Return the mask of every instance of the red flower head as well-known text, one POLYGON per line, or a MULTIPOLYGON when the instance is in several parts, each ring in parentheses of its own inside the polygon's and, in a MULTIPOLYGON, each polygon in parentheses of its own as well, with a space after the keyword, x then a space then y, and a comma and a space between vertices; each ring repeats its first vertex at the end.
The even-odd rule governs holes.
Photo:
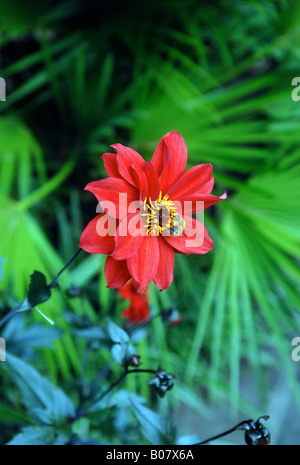
POLYGON ((190 216, 226 198, 226 193, 219 197, 210 194, 214 183, 211 164, 201 164, 185 171, 187 160, 187 148, 183 138, 177 131, 171 131, 162 138, 148 164, 135 150, 119 144, 112 145, 117 154, 105 153, 102 157, 108 178, 89 183, 85 189, 94 193, 103 211, 89 223, 82 234, 79 246, 89 253, 108 255, 104 270, 109 288, 121 288, 132 276, 139 284, 139 291, 143 291, 152 280, 162 290, 167 288, 173 282, 174 253, 189 254, 204 254, 211 250, 213 242, 202 222, 190 216))
POLYGON ((138 292, 140 286, 138 282, 133 279, 131 281, 117 291, 122 298, 130 301, 130 305, 123 311, 122 316, 124 318, 129 319, 130 324, 135 325, 139 323, 145 323, 149 320, 150 310, 149 308, 148 293, 146 288, 143 292, 138 292))

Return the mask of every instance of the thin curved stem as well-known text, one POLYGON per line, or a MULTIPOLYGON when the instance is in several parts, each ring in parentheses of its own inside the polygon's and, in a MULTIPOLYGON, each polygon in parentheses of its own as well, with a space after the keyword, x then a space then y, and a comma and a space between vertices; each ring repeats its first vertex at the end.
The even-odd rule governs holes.
POLYGON ((7 321, 17 313, 22 307, 23 302, 22 302, 15 308, 5 315, 0 321, 0 327, 4 325, 7 321))
POLYGON ((52 280, 48 286, 49 289, 54 288, 58 279, 64 271, 73 261, 79 254, 79 253, 83 250, 79 248, 72 256, 64 266, 59 272, 52 280))
POLYGON ((157 372, 155 370, 147 369, 134 369, 130 370, 126 370, 120 377, 120 378, 110 385, 108 389, 107 389, 98 397, 90 404, 84 407, 80 410, 78 412, 72 419, 72 423, 73 422, 84 416, 98 403, 116 387, 123 381, 128 374, 137 373, 148 373, 157 375, 157 372))
POLYGON ((231 434, 242 426, 248 422, 244 421, 243 421, 239 423, 239 424, 232 428, 224 432, 212 437, 208 439, 195 444, 193 445, 204 445, 210 442, 218 439, 227 435, 231 434))

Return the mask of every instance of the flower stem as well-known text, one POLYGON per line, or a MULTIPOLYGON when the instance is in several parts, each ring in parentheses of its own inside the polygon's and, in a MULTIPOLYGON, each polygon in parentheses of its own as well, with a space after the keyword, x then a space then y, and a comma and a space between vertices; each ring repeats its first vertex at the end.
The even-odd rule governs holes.
POLYGON ((56 282, 65 269, 68 267, 79 254, 79 253, 83 250, 79 248, 72 256, 64 266, 59 272, 52 280, 48 287, 50 289, 56 286, 56 282))
POLYGON ((80 410, 77 413, 72 419, 72 422, 76 421, 84 416, 98 403, 123 381, 128 374, 137 373, 148 373, 157 375, 157 372, 155 370, 147 369, 133 369, 131 370, 127 370, 113 383, 98 397, 90 404, 84 407, 80 410))
POLYGON ((0 321, 0 327, 3 326, 6 322, 7 321, 17 313, 22 307, 23 302, 22 302, 15 308, 5 315, 0 321))
POLYGON ((218 439, 232 433, 238 429, 246 423, 248 422, 243 421, 239 423, 239 424, 232 428, 224 432, 210 438, 195 444, 193 445, 204 445, 210 442, 218 439))

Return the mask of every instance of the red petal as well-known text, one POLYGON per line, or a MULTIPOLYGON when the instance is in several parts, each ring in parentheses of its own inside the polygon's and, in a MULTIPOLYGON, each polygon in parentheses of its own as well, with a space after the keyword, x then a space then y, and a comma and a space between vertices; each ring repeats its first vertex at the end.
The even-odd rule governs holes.
POLYGON ((167 192, 169 186, 173 185, 175 181, 181 177, 185 169, 187 161, 187 148, 183 137, 176 131, 171 131, 164 136, 158 145, 152 157, 152 164, 160 177, 161 175, 160 184, 163 195, 167 192))
POLYGON ((140 214, 129 214, 125 219, 121 221, 117 230, 115 238, 115 248, 111 256, 117 260, 123 260, 128 258, 134 255, 137 251, 143 241, 143 235, 146 235, 146 229, 140 225, 140 214), (138 234, 137 228, 140 229, 142 234, 138 234))
POLYGON ((174 256, 174 249, 162 238, 158 240, 159 244, 160 254, 160 259, 158 268, 154 279, 154 283, 159 287, 161 291, 169 287, 173 280, 174 256))
MULTIPOLYGON (((151 200, 155 200, 159 197, 160 189, 160 184, 158 176, 156 171, 153 165, 150 160, 145 169, 145 173, 147 177, 148 183, 148 190, 147 197, 153 199, 151 200)), ((142 200, 146 199, 144 197, 142 200)))
POLYGON ((154 278, 156 274, 159 263, 159 251, 158 238, 155 236, 145 236, 142 243, 139 248, 136 254, 132 258, 127 259, 127 263, 128 269, 133 278, 140 284, 139 292, 140 291, 144 290, 147 286, 154 278))
POLYGON ((115 246, 116 219, 109 217, 104 212, 94 218, 86 227, 82 233, 80 240, 79 247, 89 253, 94 254, 110 254, 114 250, 115 246), (102 232, 104 227, 107 228, 107 235, 103 236, 99 230, 99 226, 102 232))
POLYGON ((168 147, 165 141, 165 139, 167 135, 165 135, 160 141, 153 154, 151 162, 155 169, 159 177, 161 177, 161 176, 169 162, 170 158, 170 152, 168 147))
POLYGON ((130 278, 131 277, 127 267, 126 261, 118 261, 109 256, 107 257, 104 269, 104 273, 107 281, 107 288, 118 288, 123 287, 130 278))
POLYGON ((133 280, 133 279, 124 286, 118 290, 118 294, 124 299, 128 299, 130 300, 136 293, 139 286, 140 285, 133 280))
POLYGON ((204 254, 210 251, 213 246, 213 242, 211 238, 210 238, 204 225, 195 219, 184 215, 185 224, 185 228, 184 233, 180 236, 164 236, 164 239, 174 248, 181 253, 186 254, 204 254))
POLYGON ((104 159, 103 160, 105 169, 108 175, 109 176, 115 178, 121 178, 121 176, 118 170, 117 161, 117 156, 116 154, 108 153, 104 153, 100 158, 104 159))
POLYGON ((146 162, 137 152, 130 148, 117 143, 111 146, 117 151, 117 160, 118 170, 121 176, 127 181, 131 184, 135 186, 135 182, 132 173, 132 165, 136 166, 139 169, 144 169, 146 165, 146 162))
POLYGON ((205 183, 201 186, 197 192, 199 194, 210 194, 213 188, 214 184, 214 178, 215 177, 211 176, 210 180, 205 183))
POLYGON ((140 191, 140 199, 143 203, 146 198, 156 199, 159 197, 160 189, 160 184, 158 176, 156 171, 154 167, 150 161, 146 166, 144 170, 139 169, 132 165, 133 170, 132 175, 135 185, 140 191))
POLYGON ((92 182, 84 188, 93 193, 102 207, 107 210, 110 216, 115 216, 118 218, 124 218, 127 214, 130 203, 139 199, 138 191, 132 186, 122 179, 114 178, 108 178, 92 182))
POLYGON ((178 199, 182 206, 182 211, 184 215, 190 215, 203 210, 213 205, 218 202, 227 198, 227 193, 225 192, 222 196, 218 197, 219 196, 200 194, 196 194, 189 196, 184 197, 184 199, 178 199))
POLYGON ((140 192, 140 200, 143 202, 148 195, 148 191, 149 189, 148 184, 148 180, 145 171, 139 169, 133 165, 132 166, 132 172, 131 172, 134 183, 137 188, 140 192))
POLYGON ((130 319, 130 323, 133 325, 140 323, 146 323, 149 319, 149 308, 148 301, 146 297, 143 293, 135 294, 132 299, 129 307, 123 311, 122 316, 124 318, 130 319))
MULTIPOLYGON (((168 191, 168 195, 175 200, 182 198, 188 195, 191 195, 200 191, 202 186, 207 184, 211 180, 212 174, 212 169, 213 169, 211 164, 201 164, 194 167, 186 171, 176 183, 172 185, 168 191)), ((209 194, 211 191, 207 192, 204 192, 209 194)))

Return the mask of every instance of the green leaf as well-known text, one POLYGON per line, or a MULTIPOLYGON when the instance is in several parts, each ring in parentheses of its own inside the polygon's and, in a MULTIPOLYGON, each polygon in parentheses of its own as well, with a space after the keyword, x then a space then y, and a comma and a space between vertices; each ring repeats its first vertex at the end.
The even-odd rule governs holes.
POLYGON ((148 440, 147 441, 154 445, 172 445, 175 443, 176 429, 174 425, 169 421, 163 418, 159 415, 146 407, 138 403, 131 399, 131 403, 133 408, 134 413, 143 430, 144 437, 148 440))
MULTIPOLYGON (((34 271, 30 278, 31 278, 27 296, 18 306, 16 311, 20 312, 27 311, 37 306, 37 305, 47 301, 51 296, 51 292, 47 285, 46 279, 44 275, 40 272, 34 271)), ((46 319, 48 318, 43 315, 46 319)))
POLYGON ((73 403, 61 388, 55 387, 52 383, 42 376, 31 366, 25 362, 11 354, 7 354, 7 365, 9 372, 21 391, 22 399, 29 413, 33 414, 43 423, 59 422, 75 415, 75 409, 73 403))
POLYGON ((7 405, 3 403, 0 403, 0 423, 3 425, 14 425, 19 424, 30 423, 30 419, 27 414, 21 411, 14 409, 12 409, 10 405, 7 405))
POLYGON ((127 343, 125 344, 117 343, 119 344, 114 344, 111 350, 111 353, 113 360, 121 366, 127 366, 127 363, 132 356, 136 354, 136 350, 132 345, 127 343))
POLYGON ((195 435, 185 435, 180 437, 179 437, 176 442, 176 445, 193 445, 199 443, 200 441, 199 437, 195 435))
POLYGON ((106 396, 94 406, 91 410, 91 412, 95 412, 101 410, 112 409, 110 408, 116 407, 121 410, 122 409, 131 406, 133 400, 137 404, 145 403, 145 399, 141 396, 130 391, 126 389, 121 389, 111 393, 110 395, 106 396))
POLYGON ((29 286, 29 290, 27 296, 29 302, 32 308, 39 304, 40 304, 48 300, 51 296, 51 292, 48 287, 47 282, 45 277, 42 273, 38 271, 34 271, 34 272, 31 276, 31 281, 29 286))
POLYGON ((23 358, 31 352, 34 347, 45 347, 52 348, 55 340, 61 335, 61 331, 57 328, 47 328, 40 324, 32 324, 29 326, 25 327, 25 318, 21 315, 17 315, 9 320, 2 332, 2 336, 6 341, 9 344, 10 352, 23 358))
POLYGON ((0 121, 0 177, 1 193, 16 199, 25 198, 36 185, 36 180, 39 184, 43 184, 46 180, 46 169, 41 148, 33 133, 25 124, 15 117, 11 116, 1 116, 0 121))
POLYGON ((100 346, 110 348, 111 344, 111 341, 107 333, 106 328, 102 327, 94 326, 90 327, 81 329, 75 329, 71 332, 75 335, 82 338, 87 340, 88 341, 95 341, 99 342, 100 346))
POLYGON ((129 342, 129 337, 126 331, 121 328, 109 319, 108 320, 107 327, 108 333, 112 341, 115 343, 125 344, 129 342))
POLYGON ((48 427, 27 427, 22 429, 21 433, 18 434, 11 439, 6 445, 62 445, 68 443, 68 437, 64 434, 58 434, 54 428, 48 427))
MULTIPOLYGON (((27 311, 37 306, 37 305, 47 301, 51 296, 51 292, 47 285, 46 278, 41 272, 36 271, 31 275, 31 279, 28 291, 27 296, 19 305, 16 310, 19 312, 27 311)), ((54 324, 51 320, 47 317, 37 308, 37 310, 49 323, 54 324)))

